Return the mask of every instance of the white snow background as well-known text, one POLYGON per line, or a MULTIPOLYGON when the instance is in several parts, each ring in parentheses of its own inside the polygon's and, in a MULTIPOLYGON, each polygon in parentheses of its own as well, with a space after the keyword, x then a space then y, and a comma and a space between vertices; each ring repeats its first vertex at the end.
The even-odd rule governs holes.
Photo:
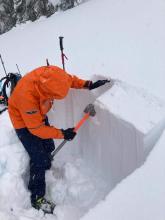
MULTIPOLYGON (((112 83, 94 91, 71 90, 65 100, 55 101, 52 109, 49 113, 49 119, 52 124, 60 128, 73 127, 82 117, 85 106, 90 103, 94 103, 97 114, 94 118, 88 120, 79 131, 77 137, 63 148, 55 158, 51 170, 46 173, 47 189, 46 196, 57 204, 54 215, 45 215, 30 207, 30 194, 27 189, 28 173, 28 156, 16 136, 7 112, 0 115, 0 220, 38 220, 45 219, 50 220, 54 219, 61 220, 98 220, 104 219, 121 220, 165 220, 164 206, 165 202, 165 148, 165 135, 163 131, 165 127, 165 64, 164 60, 165 54, 165 33, 164 29, 165 19, 165 2, 161 0, 132 0, 89 0, 73 9, 56 14, 47 19, 43 18, 36 22, 19 25, 7 33, 0 36, 0 52, 3 57, 8 72, 17 71, 16 64, 18 64, 23 75, 37 67, 46 64, 46 57, 51 64, 61 66, 59 43, 58 36, 64 36, 64 51, 68 58, 66 62, 66 68, 69 73, 75 74, 83 78, 92 80, 112 78, 112 83)), ((3 77, 3 69, 0 65, 0 72, 3 77)), ((57 147, 59 142, 55 141, 57 147)))

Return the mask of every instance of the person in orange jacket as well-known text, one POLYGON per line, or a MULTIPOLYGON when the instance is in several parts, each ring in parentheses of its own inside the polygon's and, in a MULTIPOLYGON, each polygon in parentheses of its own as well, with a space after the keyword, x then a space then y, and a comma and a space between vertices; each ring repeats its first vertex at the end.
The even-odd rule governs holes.
POLYGON ((52 106, 53 104, 53 100, 59 100, 65 98, 70 88, 81 89, 85 88, 91 90, 103 85, 108 81, 106 80, 99 80, 94 83, 91 81, 80 79, 67 73, 62 69, 56 66, 44 66, 36 69, 25 75, 18 83, 8 101, 8 109, 10 118, 17 135, 27 152, 30 158, 30 176, 28 188, 31 192, 31 203, 34 208, 41 209, 45 212, 52 213, 55 206, 53 203, 44 198, 45 192, 45 171, 51 167, 51 153, 55 148, 53 139, 64 139, 69 141, 73 139, 75 136, 74 128, 61 129, 50 126, 46 115, 52 106))

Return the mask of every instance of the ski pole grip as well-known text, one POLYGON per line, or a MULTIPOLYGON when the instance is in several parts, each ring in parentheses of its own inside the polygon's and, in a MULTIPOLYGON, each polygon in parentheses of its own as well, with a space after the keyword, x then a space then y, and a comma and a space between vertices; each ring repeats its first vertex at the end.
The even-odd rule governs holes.
POLYGON ((60 43, 60 48, 62 52, 64 48, 63 47, 63 38, 65 38, 61 36, 59 37, 60 43))

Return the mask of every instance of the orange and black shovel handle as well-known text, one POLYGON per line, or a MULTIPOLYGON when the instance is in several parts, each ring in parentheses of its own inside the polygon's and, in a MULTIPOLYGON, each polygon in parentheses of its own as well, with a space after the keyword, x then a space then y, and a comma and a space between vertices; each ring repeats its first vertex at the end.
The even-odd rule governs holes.
POLYGON ((76 133, 83 124, 89 117, 90 116, 89 113, 86 113, 82 119, 78 122, 74 129, 74 130, 76 133))
MULTIPOLYGON (((74 131, 77 132, 79 129, 89 117, 91 115, 88 113, 86 113, 83 118, 79 121, 75 127, 74 131)), ((53 158, 61 149, 68 141, 67 140, 63 140, 65 141, 61 141, 63 142, 53 151, 51 155, 52 156, 52 160, 53 158)))

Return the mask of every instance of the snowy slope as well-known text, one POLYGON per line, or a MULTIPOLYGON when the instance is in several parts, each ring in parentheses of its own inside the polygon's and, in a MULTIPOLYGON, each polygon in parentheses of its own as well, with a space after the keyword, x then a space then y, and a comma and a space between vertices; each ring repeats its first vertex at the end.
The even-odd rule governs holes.
POLYGON ((165 4, 163 0, 144 0, 135 1, 127 0, 92 0, 64 13, 55 14, 48 19, 40 19, 40 21, 19 26, 4 35, 0 36, 1 48, 1 52, 5 59, 8 70, 12 71, 15 67, 15 63, 19 64, 22 71, 28 71, 45 63, 45 58, 49 58, 51 63, 60 65, 60 54, 58 40, 59 35, 65 36, 64 43, 65 52, 69 59, 67 63, 67 70, 73 73, 92 74, 99 74, 110 75, 115 78, 119 78, 130 83, 147 89, 160 97, 164 98, 164 73, 165 65, 164 61, 165 51, 165 41, 164 24, 165 20, 164 13, 165 4))
MULTIPOLYGON (((137 219, 138 213, 142 213, 142 219, 150 219, 149 202, 151 189, 147 190, 147 181, 144 177, 144 190, 149 197, 138 196, 139 205, 137 211, 131 200, 133 194, 137 193, 137 189, 141 182, 138 172, 145 176, 146 166, 154 172, 149 178, 156 184, 162 181, 162 175, 155 177, 158 172, 159 165, 154 157, 150 157, 151 165, 145 165, 126 180, 121 183, 120 187, 114 188, 120 181, 144 163, 147 156, 159 138, 165 127, 164 71, 165 67, 164 60, 165 47, 164 38, 165 4, 163 0, 153 1, 109 0, 91 0, 71 10, 54 15, 48 19, 43 18, 36 22, 19 26, 0 37, 0 51, 3 56, 8 71, 16 70, 16 62, 24 74, 37 66, 45 65, 45 59, 49 57, 49 62, 61 66, 60 54, 58 39, 60 35, 64 36, 64 50, 69 59, 66 65, 67 70, 84 78, 98 79, 110 77, 114 79, 113 84, 92 92, 86 91, 72 91, 64 101, 56 101, 49 115, 50 122, 60 128, 73 126, 82 117, 84 107, 89 103, 94 103, 98 115, 83 126, 75 140, 67 145, 57 156, 51 169, 47 174, 47 196, 57 203, 57 207, 55 211, 56 216, 46 216, 45 219, 70 220, 75 220, 85 215, 84 219, 102 219, 103 213, 106 213, 105 219, 123 219, 122 216, 129 216, 127 220, 137 219), (113 210, 121 210, 116 215, 108 209, 110 203, 113 210), (144 202, 145 212, 140 205, 140 201, 144 202), (129 199, 125 193, 132 189, 129 199), (137 183, 131 182, 131 178, 135 178, 137 183), (131 215, 129 207, 135 210, 131 215), (107 196, 106 200, 100 203, 99 202, 107 196), (84 214, 93 207, 89 214, 84 214), (126 201, 124 208, 120 205, 126 201)), ((43 218, 43 213, 39 213, 30 207, 29 194, 26 188, 26 184, 28 176, 28 157, 15 136, 7 112, 0 116, 0 131, 1 135, 0 144, 0 220, 26 220, 33 219, 38 220, 43 218)), ((155 147, 153 155, 163 156, 163 147, 161 152, 155 147)), ((155 191, 156 200, 163 201, 160 191, 155 191)), ((160 205, 161 213, 157 219, 162 220, 164 215, 160 205)), ((159 203, 151 203, 156 206, 154 210, 159 210, 159 203)), ((160 142, 162 147, 164 141, 164 137, 160 142)), ((2 73, 2 66, 0 72, 2 73)))

